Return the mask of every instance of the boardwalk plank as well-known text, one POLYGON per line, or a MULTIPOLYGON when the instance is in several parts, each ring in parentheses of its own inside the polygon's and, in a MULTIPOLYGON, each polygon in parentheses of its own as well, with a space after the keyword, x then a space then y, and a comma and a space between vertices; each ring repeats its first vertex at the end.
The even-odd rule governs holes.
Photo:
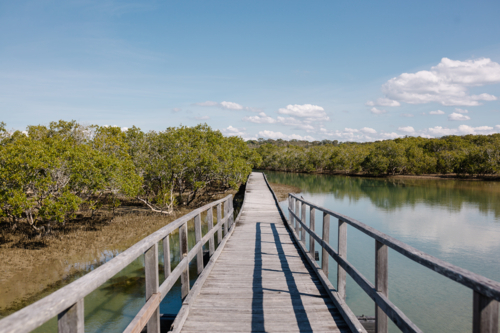
POLYGON ((282 220, 271 193, 260 173, 252 173, 246 187, 245 202, 241 216, 234 231, 195 300, 191 303, 189 313, 181 331, 186 333, 197 332, 351 332, 318 278, 298 249, 282 220))

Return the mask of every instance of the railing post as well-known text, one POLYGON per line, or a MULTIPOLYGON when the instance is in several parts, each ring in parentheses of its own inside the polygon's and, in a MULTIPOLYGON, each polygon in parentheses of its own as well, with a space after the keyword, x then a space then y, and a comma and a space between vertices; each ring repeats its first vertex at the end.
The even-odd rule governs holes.
POLYGON ((289 212, 290 220, 290 224, 292 228, 293 228, 295 221, 294 222, 294 217, 292 213, 294 209, 294 199, 293 197, 289 195, 289 199, 288 206, 290 210, 289 212))
MULTIPOLYGON (((158 244, 156 243, 145 252, 145 270, 146 292, 146 302, 154 294, 158 293, 159 282, 158 271, 158 244)), ((157 307, 147 324, 147 333, 160 333, 160 320, 159 307, 157 307)))
MULTIPOLYGON (((296 199, 295 202, 295 211, 294 211, 296 216, 298 217, 301 214, 299 213, 300 207, 300 201, 296 199)), ((300 236, 299 231, 300 233, 300 224, 297 220, 295 223, 295 230, 297 234, 297 236, 300 236)))
MULTIPOLYGON (((346 259, 347 253, 347 223, 338 219, 338 253, 341 258, 346 259)), ((337 271, 338 274, 337 279, 337 290, 341 298, 346 299, 346 273, 344 269, 338 264, 337 271)))
POLYGON ((76 303, 58 315, 58 332, 63 333, 84 333, 84 299, 82 298, 76 303))
POLYGON ((310 236, 309 243, 310 243, 309 250, 309 251, 313 258, 315 258, 315 241, 312 235, 315 231, 315 208, 311 207, 310 208, 310 224, 309 226, 312 232, 310 236))
MULTIPOLYGON (((195 240, 196 244, 197 244, 201 242, 202 235, 201 222, 201 214, 197 214, 194 219, 195 229, 195 240)), ((197 273, 200 274, 203 270, 204 266, 203 257, 203 247, 200 247, 200 248, 197 254, 197 273)))
MULTIPOLYGON (((213 228, 214 227, 213 222, 213 210, 211 206, 207 211, 207 216, 208 232, 210 232, 213 228)), ((215 250, 215 248, 214 235, 212 235, 209 240, 209 253, 210 257, 212 256, 215 250)))
MULTIPOLYGON (((301 219, 304 224, 306 223, 306 204, 303 202, 302 201, 301 208, 301 219)), ((301 240, 304 245, 305 245, 305 230, 301 225, 300 231, 301 229, 301 240)))
MULTIPOLYGON (((329 244, 330 222, 330 215, 325 212, 323 212, 323 230, 322 239, 325 243, 329 244)), ((329 255, 325 248, 326 247, 322 247, 322 264, 321 266, 324 273, 328 278, 328 267, 329 255)))
MULTIPOLYGON (((382 243, 377 240, 375 242, 375 287, 376 291, 388 297, 388 247, 382 243)), ((388 319, 386 314, 382 310, 379 306, 375 305, 376 333, 388 333, 388 319)), ((498 315, 498 308, 497 313, 498 315)))
MULTIPOLYGON (((181 261, 188 256, 188 238, 187 221, 179 229, 179 235, 180 257, 181 261)), ((188 294, 190 289, 189 274, 189 261, 181 275, 181 298, 184 299, 188 294)))
POLYGON ((224 220, 225 218, 224 227, 224 238, 227 235, 228 231, 229 216, 228 211, 229 213, 228 201, 225 201, 224 204, 224 220))
POLYGON ((473 293, 473 333, 497 333, 499 325, 499 302, 475 291, 473 293))
POLYGON ((163 245, 164 265, 164 271, 165 279, 170 275, 171 271, 170 249, 170 240, 169 242, 170 235, 167 235, 163 240, 163 245))
POLYGON ((229 205, 228 204, 229 210, 229 228, 230 230, 233 226, 234 222, 234 210, 232 197, 228 199, 229 205))
POLYGON ((223 226, 221 225, 222 221, 221 207, 221 203, 220 202, 217 206, 217 225, 219 229, 218 230, 218 244, 220 244, 222 240, 222 230, 223 226))

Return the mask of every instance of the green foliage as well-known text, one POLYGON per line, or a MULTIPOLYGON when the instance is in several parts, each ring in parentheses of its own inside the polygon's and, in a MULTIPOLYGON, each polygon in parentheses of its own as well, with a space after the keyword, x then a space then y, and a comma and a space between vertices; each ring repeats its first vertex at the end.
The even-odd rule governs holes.
POLYGON ((154 210, 170 212, 176 204, 190 204, 201 194, 211 196, 232 188, 236 189, 246 178, 251 171, 252 165, 260 163, 260 157, 246 145, 242 138, 232 137, 226 138, 219 131, 215 131, 206 125, 199 125, 195 127, 168 128, 165 132, 150 132, 143 135, 134 129, 127 134, 132 148, 129 152, 133 159, 138 173, 144 176, 143 189, 140 196, 141 200, 154 210))
POLYGON ((417 175, 438 173, 442 174, 453 173, 461 175, 485 175, 498 174, 500 170, 500 134, 486 135, 449 136, 438 139, 429 139, 418 137, 409 137, 369 143, 351 143, 315 145, 301 147, 294 145, 287 141, 262 143, 256 150, 262 158, 262 163, 258 166, 263 169, 281 171, 304 172, 320 172, 363 173, 375 175, 395 174, 413 174, 417 175))
POLYGON ((46 126, 29 126, 25 132, 7 132, 5 123, 0 123, 0 215, 14 220, 25 219, 36 229, 40 221, 64 222, 73 217, 83 204, 93 210, 101 206, 103 197, 111 197, 113 211, 119 204, 118 194, 139 198, 152 209, 168 212, 177 204, 188 204, 201 194, 211 196, 237 186, 245 181, 253 166, 261 163, 261 157, 240 138, 232 137, 226 138, 206 125, 191 127, 169 128, 165 131, 144 133, 139 128, 133 127, 125 132, 116 127, 83 126, 75 122, 58 121, 46 126))

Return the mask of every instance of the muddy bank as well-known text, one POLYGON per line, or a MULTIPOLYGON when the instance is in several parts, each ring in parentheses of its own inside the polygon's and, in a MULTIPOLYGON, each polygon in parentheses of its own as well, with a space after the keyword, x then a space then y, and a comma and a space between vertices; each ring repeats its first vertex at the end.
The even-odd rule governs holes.
POLYGON ((301 189, 297 187, 290 185, 281 184, 273 183, 269 183, 271 187, 275 193, 277 197, 279 202, 286 200, 288 196, 288 193, 300 193, 301 189))
MULTIPOLYGON (((87 212, 79 213, 77 219, 67 222, 64 226, 59 224, 52 225, 49 232, 42 235, 33 236, 23 230, 22 222, 14 226, 4 222, 0 224, 0 318, 8 315, 44 297, 56 290, 68 284, 111 259, 140 240, 178 218, 198 207, 180 208, 172 216, 151 212, 146 208, 135 205, 119 207, 115 212, 102 210, 93 215, 87 212)), ((235 195, 236 191, 229 191, 220 195, 220 199, 229 194, 235 195)), ((218 199, 213 197, 211 201, 218 199)))

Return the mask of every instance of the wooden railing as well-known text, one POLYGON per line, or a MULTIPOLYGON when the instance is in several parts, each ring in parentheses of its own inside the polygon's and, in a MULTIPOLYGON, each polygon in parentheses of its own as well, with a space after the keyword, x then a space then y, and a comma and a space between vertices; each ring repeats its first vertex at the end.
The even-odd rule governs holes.
POLYGON ((309 236, 310 254, 314 257, 316 240, 322 248, 321 270, 328 277, 328 259, 330 255, 337 263, 337 291, 340 297, 345 299, 346 293, 346 273, 351 276, 376 304, 376 332, 383 333, 388 332, 388 317, 404 332, 422 332, 410 319, 388 299, 388 246, 410 259, 436 272, 473 290, 473 333, 498 333, 500 290, 500 283, 494 281, 451 264, 420 251, 359 221, 316 205, 293 194, 289 194, 288 201, 289 223, 295 230, 297 237, 305 249, 306 232, 309 236), (346 259, 347 245, 347 224, 375 239, 375 286, 365 277, 346 259), (338 250, 333 249, 329 243, 330 225, 330 216, 338 219, 338 250), (323 228, 322 237, 315 233, 315 218, 316 210, 323 212, 323 228), (306 206, 309 206, 309 227, 306 223, 306 206))
POLYGON ((234 226, 232 196, 228 195, 224 198, 206 205, 191 212, 170 223, 132 246, 108 262, 65 287, 5 318, 0 321, 0 333, 13 333, 30 332, 54 317, 58 317, 58 333, 84 333, 84 297, 89 294, 115 275, 144 253, 145 274, 146 303, 131 322, 124 332, 140 332, 147 325, 147 333, 160 333, 160 319, 159 306, 161 301, 180 277, 182 285, 181 289, 182 299, 187 298, 190 292, 189 265, 190 261, 196 257, 198 275, 204 270, 203 251, 204 244, 209 243, 209 252, 210 256, 222 250, 223 246, 232 232, 234 226), (181 260, 172 272, 170 256, 170 235, 178 229, 181 260), (159 286, 158 245, 159 241, 163 242, 165 281, 159 286), (196 245, 188 252, 188 230, 187 223, 194 218, 196 245), (207 212, 208 230, 206 234, 202 236, 201 214, 207 212), (217 224, 213 224, 213 207, 217 208, 217 224), (219 247, 215 250, 214 236, 217 231, 219 247), (222 216, 222 204, 224 208, 224 216, 222 216), (221 236, 224 229, 224 237, 221 236))

